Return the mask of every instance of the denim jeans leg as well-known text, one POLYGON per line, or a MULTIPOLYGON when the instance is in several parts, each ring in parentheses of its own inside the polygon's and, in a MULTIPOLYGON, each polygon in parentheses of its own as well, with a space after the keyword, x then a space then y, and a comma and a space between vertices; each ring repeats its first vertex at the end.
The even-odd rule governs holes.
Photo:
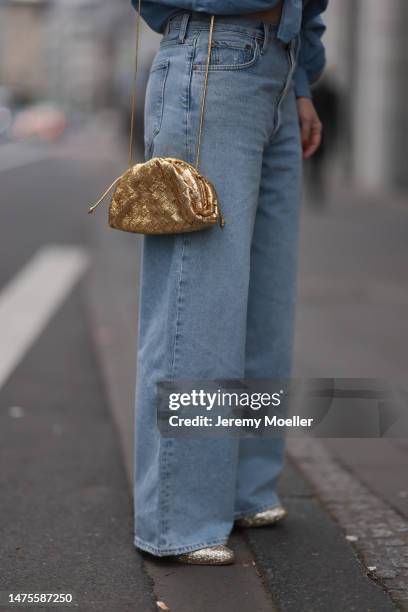
MULTIPOLYGON (((248 306, 245 374, 247 378, 288 378, 291 373, 293 334, 295 311, 301 172, 300 138, 294 92, 290 89, 280 108, 281 119, 280 126, 264 153, 264 158, 260 193, 251 254, 251 270, 248 306)), ((276 487, 277 481, 283 467, 285 439, 281 436, 268 439, 245 438, 240 440, 235 516, 248 515, 279 503, 276 487)))
MULTIPOLYGON (((147 236, 144 240, 141 286, 136 412, 135 529, 135 545, 158 556, 179 553, 227 541, 233 523, 238 445, 238 439, 161 439, 156 426, 156 382, 161 379, 193 378, 206 379, 243 377, 245 364, 246 315, 250 267, 250 249, 262 164, 263 131, 250 124, 240 127, 237 136, 237 145, 230 150, 229 143, 238 118, 247 109, 244 99, 237 105, 238 92, 246 86, 246 72, 219 72, 210 74, 201 157, 201 171, 216 185, 226 223, 225 227, 176 236, 147 236)), ((185 125, 183 114, 173 111, 181 108, 179 83, 183 82, 184 72, 178 75, 178 61, 171 56, 167 80, 166 101, 161 129, 154 141, 153 155, 168 154, 172 131, 185 125)), ((200 95, 204 73, 199 72, 191 77, 190 135, 197 135, 200 95)), ((172 140, 172 154, 176 157, 188 158, 194 150, 194 142, 185 150, 184 132, 180 129, 181 137, 172 140)))
MULTIPOLYGON (((135 545, 158 556, 175 554, 227 541, 234 520, 240 442, 235 438, 208 439, 161 438, 156 426, 156 383, 163 379, 187 379, 242 378, 246 372, 247 308, 265 318, 268 305, 256 305, 256 292, 250 289, 254 248, 266 249, 268 262, 258 264, 263 275, 270 264, 267 244, 277 227, 285 223, 285 211, 273 206, 264 228, 259 227, 257 208, 266 198, 259 200, 261 183, 269 192, 275 176, 262 177, 277 165, 278 149, 270 153, 269 169, 264 167, 275 107, 287 78, 289 68, 285 52, 276 42, 261 56, 251 42, 255 25, 224 24, 215 33, 220 43, 209 77, 201 153, 200 171, 215 185, 226 221, 225 227, 182 235, 144 237, 141 283, 136 400, 135 499, 135 545)), ((155 58, 147 111, 148 155, 177 157, 193 162, 199 122, 199 110, 204 77, 202 58, 206 57, 208 30, 198 31, 189 27, 181 45, 166 41, 155 58)), ((275 264, 272 281, 280 282, 291 266, 285 262, 281 272, 275 264)), ((285 336, 278 327, 269 326, 267 331, 278 335, 268 339, 273 344, 285 336)), ((283 230, 282 239, 289 251, 294 234, 283 230)), ((286 305, 274 305, 275 315, 286 305)), ((253 365, 256 372, 263 359, 253 365)), ((289 215, 286 220, 290 225, 293 218, 289 215)))

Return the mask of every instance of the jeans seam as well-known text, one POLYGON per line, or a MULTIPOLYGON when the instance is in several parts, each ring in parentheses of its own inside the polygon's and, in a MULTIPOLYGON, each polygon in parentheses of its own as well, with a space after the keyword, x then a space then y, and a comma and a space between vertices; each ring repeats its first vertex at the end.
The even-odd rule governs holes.
POLYGON ((186 73, 186 83, 185 87, 186 97, 185 129, 186 160, 193 164, 193 148, 191 135, 192 133, 192 123, 191 100, 191 91, 193 70, 193 66, 197 37, 195 40, 188 58, 188 63, 186 73))
POLYGON ((164 517, 168 516, 169 482, 169 465, 172 455, 173 457, 172 447, 173 439, 162 439, 161 443, 159 459, 160 465, 159 488, 159 530, 158 537, 159 547, 161 542, 165 543, 165 537, 164 535, 168 528, 168 520, 164 517))
POLYGON ((279 129, 281 124, 281 107, 285 98, 289 91, 291 84, 295 67, 296 59, 294 50, 293 43, 289 43, 286 53, 288 64, 288 73, 283 87, 277 99, 276 104, 276 108, 275 115, 273 123, 272 135, 275 135, 279 129))
POLYGON ((163 78, 160 90, 160 100, 157 124, 152 133, 148 141, 146 138, 145 149, 145 159, 150 158, 152 153, 154 142, 159 133, 161 129, 163 120, 164 104, 164 100, 166 85, 167 78, 169 69, 169 59, 165 59, 159 63, 150 71, 150 75, 151 74, 159 70, 164 70, 163 78))
MULTIPOLYGON (((241 33, 256 39, 261 42, 264 40, 264 33, 259 31, 253 30, 244 26, 238 26, 230 24, 221 25, 219 21, 217 24, 217 18, 216 16, 214 26, 214 33, 219 32, 224 32, 241 33)), ((191 41, 190 37, 197 35, 197 33, 204 31, 209 31, 209 26, 204 23, 202 27, 189 23, 190 30, 187 32, 187 36, 184 42, 191 41)), ((179 23, 175 28, 173 23, 166 34, 166 36, 171 32, 179 32, 179 23)), ((173 39, 167 40, 163 38, 166 43, 178 42, 178 39, 173 39)))
MULTIPOLYGON (((159 508, 159 529, 158 540, 160 546, 160 542, 165 542, 165 534, 169 526, 168 516, 170 515, 169 511, 169 507, 171 468, 172 459, 174 454, 173 451, 174 440, 170 438, 161 439, 159 458, 159 493, 158 491, 159 500, 158 504, 159 508)), ((176 363, 177 343, 179 335, 180 316, 182 301, 182 291, 183 275, 185 256, 185 250, 187 243, 187 239, 182 235, 182 244, 176 299, 176 306, 175 329, 172 356, 172 360, 170 364, 170 380, 174 379, 176 368, 176 363)))
POLYGON ((180 329, 181 313, 183 301, 183 294, 182 290, 183 286, 183 275, 186 256, 186 247, 188 243, 188 239, 183 235, 181 236, 182 244, 180 266, 178 278, 176 312, 175 329, 173 346, 171 367, 170 368, 170 379, 173 380, 176 373, 178 341, 180 336, 180 329))
MULTIPOLYGON (((160 42, 160 48, 164 48, 179 45, 180 43, 178 39, 170 39, 168 40, 164 37, 163 36, 160 42)), ((189 46, 193 46, 194 44, 194 39, 188 38, 186 38, 183 44, 189 46)))
MULTIPOLYGON (((208 68, 209 72, 224 71, 229 71, 244 70, 248 69, 257 64, 261 56, 261 52, 260 47, 258 41, 256 41, 252 58, 248 61, 241 64, 210 64, 208 68)), ((206 64, 193 64, 193 70, 198 73, 205 73, 206 68, 206 64)))

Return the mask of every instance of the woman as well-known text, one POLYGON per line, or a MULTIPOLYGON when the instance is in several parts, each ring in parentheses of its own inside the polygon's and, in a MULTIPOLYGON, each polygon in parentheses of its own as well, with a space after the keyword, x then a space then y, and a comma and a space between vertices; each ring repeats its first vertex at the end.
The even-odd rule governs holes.
POLYGON ((200 171, 215 185, 226 222, 225 228, 170 236, 144 237, 139 321, 138 373, 136 395, 135 505, 135 546, 156 556, 170 555, 180 562, 202 564, 232 564, 235 555, 226 545, 233 523, 242 527, 269 525, 286 516, 275 488, 283 464, 284 438, 238 439, 161 438, 156 425, 156 385, 159 380, 237 378, 287 378, 290 374, 293 331, 302 155, 309 158, 319 146, 321 125, 311 100, 309 84, 318 78, 324 66, 324 50, 320 40, 324 28, 320 16, 328 0, 156 0, 143 0, 141 14, 151 27, 164 35, 150 71, 145 108, 145 158, 170 155, 194 164, 211 13, 215 18, 200 156, 200 171))

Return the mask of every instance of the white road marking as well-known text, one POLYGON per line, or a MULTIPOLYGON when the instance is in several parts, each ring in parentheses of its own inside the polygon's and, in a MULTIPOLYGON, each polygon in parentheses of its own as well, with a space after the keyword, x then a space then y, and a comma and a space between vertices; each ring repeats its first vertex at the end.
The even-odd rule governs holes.
POLYGON ((86 251, 80 247, 55 245, 42 248, 26 265, 0 292, 0 389, 46 326, 48 322, 79 279, 84 273, 88 265, 88 257, 86 251))

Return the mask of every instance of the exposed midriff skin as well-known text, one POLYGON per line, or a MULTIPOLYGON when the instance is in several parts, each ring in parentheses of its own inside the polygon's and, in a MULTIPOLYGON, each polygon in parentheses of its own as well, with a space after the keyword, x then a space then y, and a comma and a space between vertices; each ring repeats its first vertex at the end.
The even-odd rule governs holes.
POLYGON ((266 10, 252 13, 246 14, 246 17, 248 17, 262 21, 265 21, 274 23, 278 23, 280 19, 283 4, 283 0, 280 0, 276 6, 271 9, 266 10))

